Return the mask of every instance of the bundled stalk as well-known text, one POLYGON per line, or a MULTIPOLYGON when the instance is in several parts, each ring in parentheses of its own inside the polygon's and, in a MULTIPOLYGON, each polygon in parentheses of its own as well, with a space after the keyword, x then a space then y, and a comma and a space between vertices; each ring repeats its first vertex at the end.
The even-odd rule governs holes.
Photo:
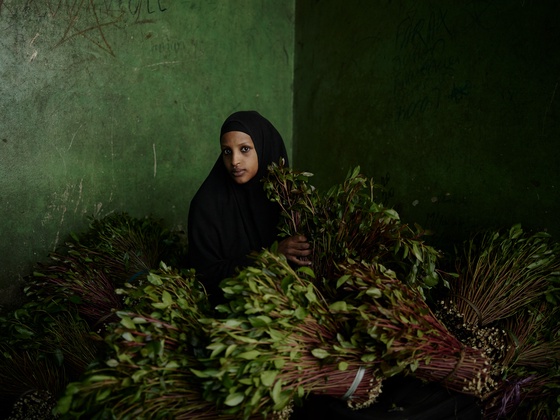
POLYGON ((508 332, 510 345, 509 350, 502 361, 505 373, 498 389, 494 392, 484 401, 486 418, 556 418, 560 411, 560 405, 556 397, 560 384, 560 327, 558 323, 558 308, 551 308, 549 304, 543 303, 539 307, 528 308, 505 321, 505 327, 508 332))
POLYGON ((556 368, 553 375, 544 373, 518 376, 515 374, 500 382, 499 387, 485 399, 484 419, 532 420, 545 419, 556 419, 560 413, 557 402, 560 374, 556 368))
POLYGON ((123 307, 121 298, 116 294, 116 286, 133 278, 135 274, 146 275, 146 270, 159 264, 159 258, 179 255, 182 250, 178 245, 180 241, 177 234, 169 232, 162 227, 161 223, 149 218, 143 220, 135 219, 125 213, 111 215, 99 220, 93 220, 88 231, 80 235, 72 235, 65 247, 51 253, 47 263, 40 263, 25 289, 27 303, 0 320, 0 326, 3 331, 1 345, 6 348, 0 369, 0 376, 6 379, 0 386, 5 387, 9 399, 23 388, 40 380, 34 400, 42 396, 56 398, 69 381, 75 380, 96 357, 102 341, 91 329, 101 330, 108 323, 118 319, 115 312, 123 307), (21 377, 13 378, 15 372, 19 372, 21 377), (20 371, 18 363, 27 368, 20 371))
POLYGON ((96 335, 91 333, 85 321, 79 318, 75 312, 67 312, 55 299, 44 302, 30 302, 13 312, 4 315, 0 320, 0 401, 3 408, 13 406, 12 417, 16 418, 31 413, 32 405, 37 408, 48 406, 47 413, 51 409, 69 381, 77 379, 97 356, 100 348, 96 335))
POLYGON ((74 234, 66 243, 66 247, 49 255, 49 263, 39 264, 26 289, 27 296, 34 301, 55 297, 78 310, 81 315, 89 321, 92 328, 117 320, 115 312, 123 308, 120 297, 114 291, 128 281, 140 281, 145 278, 150 269, 157 269, 161 260, 172 261, 183 252, 178 245, 180 240, 178 235, 165 229, 160 222, 151 218, 139 219, 134 218, 125 213, 115 213, 100 219, 92 219, 88 230, 80 235, 74 234))
POLYGON ((487 326, 514 315, 523 308, 542 298, 550 289, 552 282, 557 282, 560 275, 560 246, 552 241, 551 236, 543 232, 530 235, 523 232, 520 225, 515 225, 507 231, 490 231, 482 233, 480 237, 473 238, 465 246, 464 254, 457 259, 458 278, 450 284, 449 302, 464 316, 464 322, 469 325, 487 326))
POLYGON ((126 213, 113 213, 100 219, 91 219, 89 229, 81 235, 73 235, 73 240, 67 244, 95 262, 97 266, 103 267, 117 285, 121 285, 128 281, 132 282, 140 278, 145 278, 149 271, 158 269, 161 260, 172 266, 177 266, 184 256, 185 250, 179 233, 171 231, 164 227, 162 221, 151 217, 135 218, 126 213))
POLYGON ((505 327, 508 332, 511 344, 508 352, 502 360, 503 365, 509 370, 521 367, 547 371, 556 367, 560 366, 560 325, 558 321, 560 312, 557 307, 551 308, 547 303, 543 303, 538 307, 527 308, 504 322, 505 327))
POLYGON ((352 387, 360 370, 367 370, 369 378, 359 389, 359 394, 350 406, 366 406, 374 401, 380 392, 383 379, 404 371, 428 381, 436 381, 455 391, 482 397, 496 387, 489 358, 478 349, 463 345, 435 318, 420 293, 390 275, 391 271, 377 265, 370 266, 353 262, 337 268, 343 275, 336 282, 342 301, 326 302, 313 282, 314 274, 309 268, 291 269, 284 258, 274 254, 274 249, 257 255, 254 266, 246 268, 237 277, 223 281, 222 287, 230 302, 218 308, 228 317, 210 322, 208 328, 211 340, 208 350, 212 351, 205 370, 197 373, 204 381, 205 398, 230 407, 227 412, 247 417, 258 412, 269 414, 293 401, 297 404, 306 394, 319 393, 341 398, 352 387))
POLYGON ((337 315, 358 320, 353 333, 359 332, 364 346, 368 351, 361 360, 380 360, 384 375, 389 377, 403 370, 425 381, 441 383, 449 389, 462 393, 483 397, 496 387, 495 374, 490 359, 479 349, 463 344, 438 320, 426 303, 421 293, 393 277, 393 273, 380 266, 350 261, 340 266, 343 273, 337 284, 344 294, 344 300, 335 305, 331 305, 331 309, 337 311, 337 315))
POLYGON ((115 285, 102 268, 91 261, 86 261, 80 256, 73 254, 55 256, 54 254, 50 256, 53 261, 52 265, 44 265, 34 273, 34 278, 26 288, 27 295, 36 301, 45 299, 56 298, 69 307, 75 308, 82 317, 87 320, 92 328, 99 328, 100 324, 116 320, 115 311, 122 309, 122 302, 115 292, 115 285))
POLYGON ((205 335, 199 321, 208 309, 208 301, 203 289, 195 279, 193 271, 183 274, 162 264, 161 269, 148 274, 146 285, 137 287, 129 285, 119 291, 125 298, 125 304, 130 310, 118 312, 119 323, 112 324, 106 341, 110 348, 106 359, 90 368, 82 381, 69 384, 58 406, 58 413, 68 416, 80 414, 90 417, 110 416, 121 419, 192 419, 207 420, 221 418, 216 408, 202 398, 201 387, 190 369, 199 368, 198 358, 202 356, 205 345, 205 335))
MULTIPOLYGON (((326 194, 321 194, 309 184, 310 173, 294 171, 280 164, 270 166, 265 188, 270 199, 279 203, 281 207, 281 230, 285 236, 304 234, 313 246, 312 262, 317 278, 338 278, 337 263, 349 258, 370 263, 379 263, 396 272, 399 278, 414 287, 431 288, 439 282, 441 278, 435 266, 442 253, 425 243, 424 238, 428 233, 417 225, 413 227, 403 223, 396 211, 375 202, 374 191, 380 187, 360 174, 359 166, 350 172, 342 184, 333 186, 326 194)), ((335 289, 330 288, 323 291, 328 294, 335 293, 335 289)))
POLYGON ((204 380, 205 397, 220 406, 229 407, 225 411, 245 419, 260 413, 266 416, 274 415, 291 403, 298 404, 310 393, 329 395, 338 398, 347 397, 351 406, 367 405, 374 401, 380 391, 381 379, 377 366, 363 366, 360 349, 343 337, 344 333, 330 313, 328 306, 312 282, 313 272, 305 266, 294 271, 283 257, 268 251, 264 251, 256 257, 254 264, 241 272, 237 277, 225 280, 221 285, 230 302, 218 308, 227 318, 209 320, 208 329, 211 342, 208 348, 211 352, 203 371, 195 372, 204 380), (356 382, 356 375, 365 379, 356 382))
POLYGON ((558 327, 560 313, 555 307, 560 300, 558 294, 558 284, 560 280, 560 247, 547 233, 526 234, 519 225, 514 225, 508 230, 486 231, 466 243, 463 253, 457 257, 458 278, 451 285, 450 293, 441 304, 441 316, 445 323, 463 342, 474 343, 491 357, 493 366, 501 372, 501 378, 498 388, 485 399, 487 418, 508 417, 517 411, 525 413, 529 406, 540 406, 539 410, 557 416, 560 404, 556 399, 549 399, 548 388, 559 388, 560 341, 558 327), (526 398, 512 397, 513 394, 525 395, 526 398))

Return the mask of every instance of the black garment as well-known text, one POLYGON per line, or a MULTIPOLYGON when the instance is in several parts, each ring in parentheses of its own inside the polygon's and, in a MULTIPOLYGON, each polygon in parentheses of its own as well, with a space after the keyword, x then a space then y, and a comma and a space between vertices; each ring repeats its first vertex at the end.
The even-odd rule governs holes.
POLYGON ((263 186, 262 179, 267 173, 267 167, 272 163, 278 163, 282 157, 288 165, 288 160, 285 145, 278 131, 268 120, 255 111, 241 111, 233 114, 223 123, 221 134, 231 131, 242 131, 250 136, 254 144, 258 157, 258 171, 255 177, 245 184, 238 185, 230 177, 220 155, 209 175, 191 201, 188 222, 188 265, 196 270, 200 280, 204 284, 212 302, 219 303, 224 298, 218 284, 222 280, 235 274, 235 268, 247 266, 250 262, 248 254, 270 246, 277 239, 280 210, 278 205, 267 199, 263 186))

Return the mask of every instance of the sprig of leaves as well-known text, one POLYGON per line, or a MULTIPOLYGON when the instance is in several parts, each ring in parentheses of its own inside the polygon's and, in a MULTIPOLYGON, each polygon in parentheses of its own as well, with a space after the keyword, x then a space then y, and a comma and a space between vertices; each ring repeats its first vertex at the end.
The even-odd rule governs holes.
POLYGON ((493 230, 482 232, 471 239, 464 245, 462 254, 458 254, 456 268, 459 277, 452 283, 449 298, 463 315, 466 323, 474 325, 486 326, 514 315, 522 309, 540 299, 544 299, 554 305, 559 302, 558 286, 560 279, 560 246, 549 234, 542 232, 531 234, 524 232, 520 225, 514 225, 508 230, 493 230))
MULTIPOLYGON (((273 415, 291 403, 298 404, 310 393, 329 395, 340 398, 348 391, 362 363, 360 349, 353 344, 333 317, 329 306, 314 284, 314 272, 306 266, 294 271, 283 256, 267 250, 255 255, 255 263, 241 271, 236 277, 222 281, 222 288, 229 302, 217 308, 225 318, 208 320, 209 345, 210 357, 205 362, 205 370, 195 372, 203 380, 206 398, 225 408, 227 413, 235 414, 245 419, 257 414, 273 415)), ((368 366, 365 374, 366 378, 352 397, 351 403, 366 405, 374 401, 380 391, 381 380, 376 366, 368 366)))
POLYGON ((208 309, 208 300, 202 287, 194 277, 194 271, 182 273, 162 263, 160 270, 152 270, 147 277, 147 282, 137 286, 129 284, 118 292, 123 295, 125 304, 129 309, 117 312, 120 322, 111 325, 105 340, 109 347, 106 358, 88 369, 83 380, 69 384, 65 396, 59 401, 58 412, 67 416, 85 416, 89 418, 103 418, 108 415, 125 419, 148 418, 161 419, 165 418, 210 420, 218 417, 217 409, 202 398, 200 385, 190 370, 200 367, 198 360, 205 351, 205 334, 200 321, 208 309))
MULTIPOLYGON (((269 174, 265 184, 265 189, 270 199, 277 202, 281 207, 282 222, 279 227, 284 235, 304 234, 313 246, 312 262, 317 278, 335 279, 338 274, 336 270, 337 264, 348 259, 382 264, 393 271, 410 286, 425 289, 433 288, 441 279, 436 265, 442 253, 426 243, 424 237, 429 233, 416 224, 411 226, 402 222, 397 212, 393 209, 385 207, 374 200, 374 191, 380 187, 360 173, 360 166, 349 172, 343 183, 333 186, 324 194, 320 194, 309 182, 312 174, 305 172, 298 172, 286 167, 281 163, 269 166, 269 174)), ((336 289, 332 287, 324 293, 334 293, 336 289)))

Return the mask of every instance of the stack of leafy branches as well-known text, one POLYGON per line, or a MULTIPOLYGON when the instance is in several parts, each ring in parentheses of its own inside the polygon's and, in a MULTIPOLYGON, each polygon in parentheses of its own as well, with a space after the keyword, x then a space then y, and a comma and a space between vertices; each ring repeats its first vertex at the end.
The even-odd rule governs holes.
MULTIPOLYGON (((411 287, 430 288, 437 285, 441 277, 435 267, 441 255, 439 251, 425 243, 424 236, 428 233, 417 225, 413 227, 401 222, 398 212, 375 201, 375 190, 381 188, 361 174, 359 166, 350 171, 342 184, 335 185, 324 194, 320 194, 309 182, 311 174, 307 172, 298 172, 286 167, 282 162, 270 166, 268 177, 265 181, 265 189, 270 199, 279 203, 282 210, 281 232, 286 236, 301 234, 305 235, 313 246, 312 265, 318 278, 338 278, 337 263, 345 261, 349 258, 370 263, 378 263, 393 271, 411 287)), ((324 290, 327 295, 336 291, 334 287, 324 290)))
POLYGON ((143 284, 137 285, 128 284, 118 292, 124 297, 126 310, 117 312, 121 321, 111 324, 105 339, 109 349, 104 360, 89 367, 81 381, 68 384, 65 396, 59 401, 58 412, 67 417, 81 416, 91 419, 112 418, 129 419, 211 419, 222 418, 214 405, 203 400, 200 385, 191 369, 200 368, 199 359, 205 355, 206 337, 200 320, 205 317, 208 310, 208 301, 202 286, 194 277, 194 271, 182 273, 162 263, 160 270, 152 270, 143 284))
POLYGON ((228 411, 247 417, 255 413, 270 413, 283 408, 291 401, 297 403, 308 394, 321 394, 341 398, 351 396, 350 407, 360 407, 370 405, 380 393, 383 379, 404 371, 425 380, 441 382, 450 389, 478 396, 486 395, 495 385, 488 359, 482 351, 462 344, 433 315, 419 290, 409 287, 395 277, 393 272, 380 265, 369 265, 348 260, 346 265, 339 265, 336 270, 343 275, 332 281, 343 299, 335 301, 326 300, 320 293, 320 281, 308 266, 293 270, 283 256, 276 255, 274 249, 257 254, 253 265, 240 272, 237 277, 222 281, 222 288, 230 302, 218 308, 227 318, 213 320, 209 326, 211 354, 205 370, 197 373, 204 381, 205 397, 217 403, 231 407, 228 411), (359 380, 363 373, 366 380, 359 380))
POLYGON ((0 405, 5 408, 12 407, 11 418, 20 418, 47 418, 57 399, 69 381, 78 379, 88 364, 95 359, 101 348, 99 337, 91 332, 86 322, 55 300, 51 299, 47 301, 29 302, 12 312, 6 314, 0 318, 0 405))
POLYGON ((462 254, 458 253, 456 262, 458 278, 453 282, 447 298, 442 302, 441 317, 452 331, 465 342, 483 349, 493 360, 493 365, 501 369, 503 378, 498 389, 487 400, 486 411, 498 417, 518 415, 525 419, 531 413, 545 414, 553 418, 560 414, 560 403, 556 398, 560 384, 560 335, 559 330, 560 314, 558 310, 560 273, 560 245, 552 240, 551 236, 543 232, 532 234, 524 232, 519 224, 508 229, 492 230, 482 232, 465 243, 462 254))
POLYGON ((161 261, 165 261, 170 266, 179 267, 184 258, 186 247, 179 232, 169 230, 164 226, 163 221, 153 217, 135 218, 126 213, 122 212, 108 215, 100 219, 91 219, 89 229, 80 236, 72 235, 75 242, 74 247, 79 253, 86 252, 88 258, 92 259, 98 267, 103 267, 115 283, 120 284, 134 281, 139 277, 145 277, 150 270, 157 270, 161 261))
POLYGON ((80 235, 73 234, 62 248, 50 254, 48 263, 38 263, 34 275, 26 279, 25 304, 5 314, 0 319, 0 345, 2 349, 0 364, 0 399, 6 408, 23 395, 37 395, 34 400, 47 399, 46 404, 51 406, 69 381, 76 380, 104 346, 100 336, 92 332, 115 318, 115 311, 122 308, 122 299, 115 293, 115 288, 150 268, 158 266, 160 257, 172 260, 183 253, 178 233, 166 231, 161 222, 151 218, 135 219, 125 213, 116 213, 97 220, 92 220, 88 230, 80 235))
POLYGON ((181 258, 183 251, 179 245, 180 241, 179 235, 164 228, 161 221, 149 217, 142 219, 132 217, 126 213, 114 213, 99 219, 91 219, 90 228, 80 235, 73 234, 62 249, 49 254, 49 263, 39 263, 33 277, 29 279, 26 293, 29 299, 35 301, 56 297, 68 305, 76 308, 80 315, 87 319, 91 326, 96 328, 111 320, 116 321, 115 311, 122 308, 122 301, 115 293, 115 289, 128 281, 141 281, 147 274, 150 269, 157 269, 160 261, 173 262, 181 258))
POLYGON ((505 321, 505 327, 511 342, 502 363, 506 371, 498 389, 487 398, 485 412, 487 418, 539 419, 544 418, 557 418, 560 414, 560 405, 558 401, 558 395, 560 387, 560 327, 558 310, 542 303, 539 307, 528 308, 505 321))
POLYGON ((206 368, 195 373, 203 380, 205 398, 225 408, 225 412, 246 419, 258 414, 267 416, 277 414, 291 404, 299 404, 306 395, 314 393, 348 399, 354 406, 366 406, 375 400, 380 391, 382 377, 376 364, 365 366, 361 359, 363 353, 353 338, 345 337, 345 332, 333 316, 330 308, 313 283, 314 273, 306 266, 294 271, 283 256, 266 250, 255 256, 253 265, 243 270, 236 277, 222 281, 222 288, 229 302, 217 308, 225 315, 225 319, 209 319, 207 327, 211 342, 208 348, 212 352, 205 362, 206 368), (364 379, 355 382, 357 376, 364 379))
POLYGON ((393 272, 380 265, 360 263, 349 260, 344 264, 340 264, 341 277, 337 281, 341 301, 331 305, 331 310, 336 311, 337 318, 343 318, 348 322, 353 323, 354 334, 360 332, 364 350, 363 360, 371 360, 379 363, 385 377, 391 376, 402 371, 429 382, 439 382, 451 390, 483 398, 496 388, 495 372, 491 364, 492 360, 480 349, 466 345, 456 338, 432 312, 419 290, 408 286, 394 276, 393 272))

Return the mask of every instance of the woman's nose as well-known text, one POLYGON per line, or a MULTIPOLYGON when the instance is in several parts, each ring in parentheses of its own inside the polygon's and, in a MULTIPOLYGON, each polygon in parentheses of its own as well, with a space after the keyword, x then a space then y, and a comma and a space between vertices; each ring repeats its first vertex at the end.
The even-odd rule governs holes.
POLYGON ((232 156, 232 164, 234 167, 238 166, 240 162, 240 158, 238 154, 236 153, 235 152, 232 156))

